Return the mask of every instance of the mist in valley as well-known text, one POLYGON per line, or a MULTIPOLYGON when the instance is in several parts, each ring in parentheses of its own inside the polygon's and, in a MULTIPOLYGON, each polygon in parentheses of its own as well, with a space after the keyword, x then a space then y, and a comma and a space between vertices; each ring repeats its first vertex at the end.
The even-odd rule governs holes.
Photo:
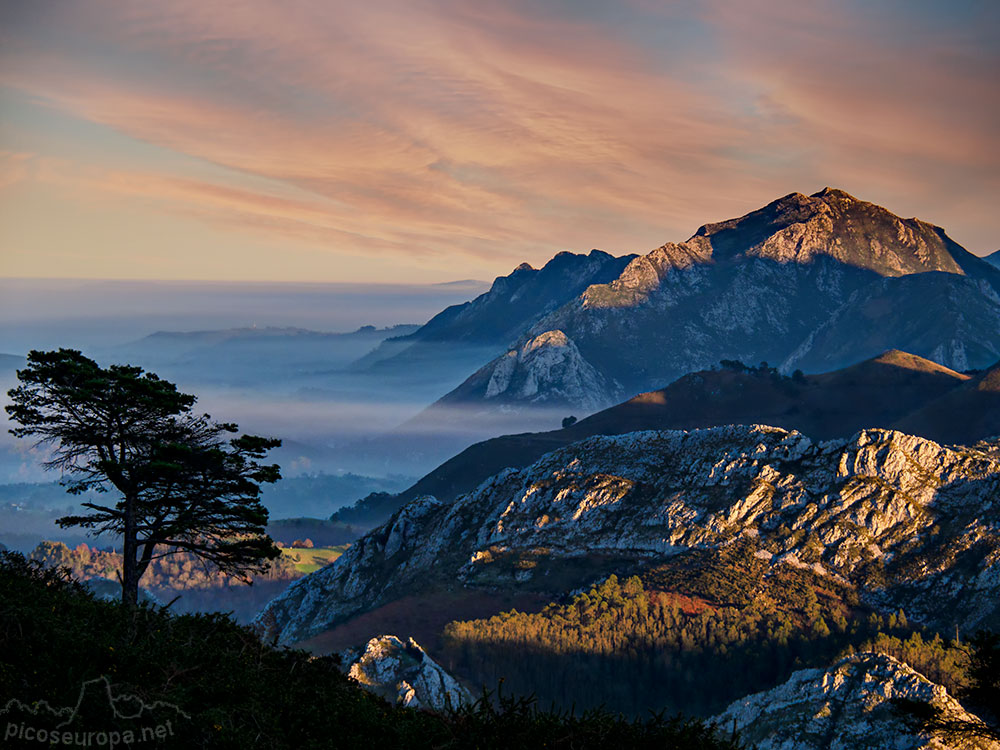
MULTIPOLYGON (((282 467, 283 480, 265 489, 264 499, 274 519, 304 516, 322 518, 372 492, 399 492, 450 455, 485 435, 454 409, 428 426, 408 427, 412 420, 495 354, 494 350, 474 347, 451 348, 419 366, 385 366, 380 355, 394 351, 392 339, 409 334, 442 309, 475 297, 488 286, 477 281, 424 285, 291 284, 6 279, 0 282, 0 383, 5 392, 16 385, 16 371, 29 349, 77 348, 103 365, 120 362, 142 366, 199 398, 195 408, 217 420, 237 422, 244 432, 281 438, 284 444, 269 456, 282 467)), ((9 422, 0 437, 0 543, 26 550, 42 539, 96 543, 76 529, 60 530, 53 522, 80 502, 58 485, 59 476, 44 470, 45 450, 8 434, 9 422)))

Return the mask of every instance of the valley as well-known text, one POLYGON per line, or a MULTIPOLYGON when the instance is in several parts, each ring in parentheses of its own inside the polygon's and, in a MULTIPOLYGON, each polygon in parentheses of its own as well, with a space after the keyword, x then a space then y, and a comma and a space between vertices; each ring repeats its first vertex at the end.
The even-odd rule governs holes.
POLYGON ((0 2, 0 749, 288 750, 1000 750, 1000 44, 1000 2, 625 1, 138 2, 0 2))
MULTIPOLYGON (((145 596, 180 613, 226 611, 265 642, 345 657, 344 671, 384 699, 446 711, 498 686, 558 711, 606 709, 634 720, 660 710, 740 726, 764 748, 805 708, 783 697, 796 683, 815 693, 814 674, 865 672, 958 716, 970 716, 953 700, 972 684, 963 644, 977 630, 998 630, 1000 451, 1000 275, 935 228, 829 189, 811 196, 793 193, 741 218, 704 226, 686 243, 665 245, 647 255, 559 254, 538 270, 523 264, 475 298, 432 315, 426 324, 367 325, 348 333, 325 333, 294 326, 158 332, 101 350, 107 356, 136 363, 199 391, 202 407, 285 437, 274 457, 286 478, 260 493, 280 555, 248 586, 183 554, 158 561, 141 582, 145 596), (783 700, 793 718, 768 719, 783 700), (901 298, 922 300, 920 311, 905 312, 901 298)), ((66 568, 99 596, 114 598, 121 558, 112 538, 74 536, 53 523, 74 504, 60 484, 30 481, 4 486, 0 541, 51 568, 66 568)), ((885 736, 899 720, 852 692, 862 714, 885 736)), ((7 459, 24 467, 43 458, 30 453, 7 459)), ((11 356, 7 379, 20 364, 11 356)))

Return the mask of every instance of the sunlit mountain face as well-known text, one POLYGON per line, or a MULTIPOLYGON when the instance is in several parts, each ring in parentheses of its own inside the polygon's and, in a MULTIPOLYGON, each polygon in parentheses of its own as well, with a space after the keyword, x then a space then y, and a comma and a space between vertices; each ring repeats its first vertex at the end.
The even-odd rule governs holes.
POLYGON ((0 5, 0 401, 0 693, 9 711, 3 746, 32 746, 58 722, 116 737, 163 713, 173 747, 644 747, 777 749, 1000 747, 996 694, 1000 613, 1000 142, 997 138, 1000 4, 776 0, 600 3, 430 0, 146 3, 33 1, 0 5))

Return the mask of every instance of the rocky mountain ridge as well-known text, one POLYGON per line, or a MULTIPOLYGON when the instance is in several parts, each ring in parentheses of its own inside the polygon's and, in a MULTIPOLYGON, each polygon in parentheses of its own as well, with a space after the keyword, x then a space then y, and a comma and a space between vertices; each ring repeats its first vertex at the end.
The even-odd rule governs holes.
POLYGON ((362 371, 383 372, 434 359, 450 349, 469 349, 472 357, 484 351, 499 351, 517 339, 541 318, 576 297, 592 284, 604 283, 615 278, 635 256, 616 257, 595 249, 588 254, 560 252, 539 270, 523 262, 508 275, 497 277, 488 291, 468 302, 448 307, 415 331, 389 339, 355 364, 355 369, 362 371))
MULTIPOLYGON (((891 656, 872 653, 862 653, 844 659, 827 669, 808 669, 795 672, 786 683, 771 690, 751 695, 735 702, 714 720, 722 731, 737 730, 741 739, 759 750, 817 750, 859 748, 871 750, 914 750, 926 748, 945 749, 953 746, 911 729, 892 703, 898 699, 925 703, 942 710, 947 718, 976 721, 946 690, 891 656)), ((994 750, 1000 746, 995 742, 979 741, 964 746, 972 750, 994 750)))
POLYGON ((477 390, 481 388, 482 380, 486 380, 485 395, 487 399, 502 398, 522 401, 527 400, 548 406, 561 405, 594 411, 623 396, 623 391, 617 382, 608 380, 582 357, 575 343, 560 330, 546 332, 529 339, 517 348, 509 351, 493 364, 479 370, 451 397, 459 404, 463 399, 462 394, 470 388, 477 390))
POLYGON ((412 708, 443 710, 471 702, 471 696, 451 675, 442 668, 411 638, 404 642, 394 635, 383 635, 370 639, 363 648, 349 649, 340 654, 344 671, 366 689, 394 703, 412 708))
MULTIPOLYGON (((685 243, 669 243, 631 261, 613 281, 593 285, 523 331, 512 352, 541 335, 555 331, 575 344, 583 363, 628 393, 646 391, 723 359, 776 363, 790 371, 797 367, 813 372, 844 366, 891 348, 906 350, 957 370, 986 367, 1000 358, 1000 271, 952 241, 941 228, 916 219, 902 219, 881 207, 829 188, 810 196, 795 192, 743 217, 703 226, 685 243)), ((492 371, 510 369, 509 354, 498 357, 438 402, 442 407, 461 403, 499 408, 528 407, 551 399, 544 388, 528 393, 488 389, 492 371)), ((610 405, 607 394, 596 393, 590 400, 610 405)), ((511 372, 509 379, 529 379, 530 373, 511 372)), ((550 387, 557 392, 563 385, 555 380, 550 387)))
POLYGON ((549 451, 597 434, 611 435, 640 430, 701 428, 727 424, 764 424, 798 430, 819 439, 847 436, 865 427, 891 428, 944 443, 970 444, 1000 433, 1000 364, 984 372, 963 374, 909 353, 890 350, 877 357, 842 369, 815 375, 782 376, 772 368, 748 367, 738 363, 686 375, 664 388, 639 395, 559 430, 506 435, 473 444, 429 473, 405 491, 384 511, 383 520, 408 501, 426 493, 447 501, 476 487, 480 482, 506 467, 524 468, 549 451))
MULTIPOLYGON (((802 669, 793 673, 784 683, 772 689, 748 695, 733 702, 725 711, 709 719, 721 734, 738 733, 741 740, 760 750, 826 750, 830 748, 864 747, 872 750, 929 749, 946 750, 956 746, 914 729, 900 711, 897 700, 929 705, 941 711, 943 719, 980 722, 941 686, 890 655, 873 652, 864 652, 843 658, 827 668, 802 669)), ((411 638, 404 642, 393 635, 374 637, 363 648, 349 649, 340 654, 346 673, 367 690, 405 707, 442 711, 471 702, 471 695, 411 638)), ((1000 744, 980 739, 961 746, 967 750, 998 750, 1000 744)))
POLYGON ((772 564, 802 566, 858 587, 869 601, 892 610, 903 607, 912 618, 939 627, 972 628, 998 622, 997 595, 1000 586, 1000 509, 995 500, 1000 490, 1000 460, 982 449, 949 447, 891 430, 863 430, 850 438, 816 442, 800 433, 759 425, 684 431, 655 431, 589 438, 548 454, 524 469, 502 471, 451 504, 427 496, 408 504, 383 525, 358 541, 335 563, 293 584, 261 613, 256 623, 265 634, 287 644, 302 640, 413 590, 450 586, 546 589, 546 577, 575 560, 600 558, 609 573, 697 549, 716 549, 738 540, 758 545, 758 556, 772 564))

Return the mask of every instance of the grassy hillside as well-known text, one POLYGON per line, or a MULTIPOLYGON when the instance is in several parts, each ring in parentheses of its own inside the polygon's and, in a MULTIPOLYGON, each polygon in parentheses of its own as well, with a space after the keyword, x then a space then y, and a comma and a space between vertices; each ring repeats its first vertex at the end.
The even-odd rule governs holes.
POLYGON ((349 545, 342 545, 338 546, 304 548, 296 547, 286 547, 282 549, 282 557, 287 559, 293 564, 296 571, 302 574, 311 573, 336 560, 346 550, 349 545))

